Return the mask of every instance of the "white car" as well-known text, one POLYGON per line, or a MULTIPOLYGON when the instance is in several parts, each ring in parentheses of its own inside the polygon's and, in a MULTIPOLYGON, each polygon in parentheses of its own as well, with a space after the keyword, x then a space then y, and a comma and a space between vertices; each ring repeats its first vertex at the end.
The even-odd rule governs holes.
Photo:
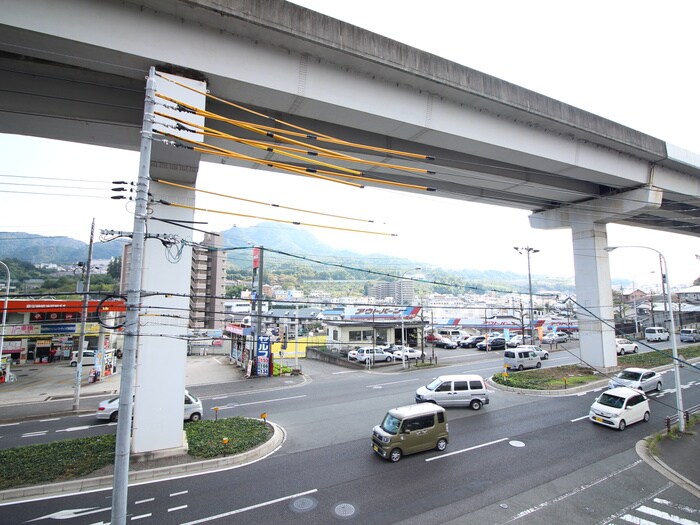
POLYGON ((522 335, 518 334, 510 338, 507 342, 507 346, 512 348, 517 347, 524 344, 531 345, 532 343, 532 337, 528 335, 522 335))
POLYGON ((545 360, 549 359, 549 351, 545 350, 539 346, 535 345, 519 345, 518 349, 535 351, 535 353, 540 359, 545 360))
POLYGON ((417 360, 422 357, 422 352, 417 349, 406 347, 401 347, 400 349, 393 352, 393 356, 396 361, 401 361, 405 358, 407 361, 412 359, 417 360))
POLYGON ((627 353, 637 353, 638 349, 638 345, 634 342, 623 338, 618 338, 615 340, 616 346, 616 350, 618 355, 624 355, 627 353))
POLYGON ((641 368, 627 368, 617 373, 608 383, 608 388, 623 387, 627 387, 645 392, 654 391, 661 391, 663 385, 663 381, 661 375, 654 371, 641 368))
MULTIPOLYGON (((186 391, 185 390, 184 401, 184 420, 197 421, 201 420, 203 412, 203 407, 201 402, 198 398, 186 391)), ((118 419, 119 397, 115 397, 110 399, 101 401, 98 406, 96 413, 96 418, 102 420, 108 420, 115 423, 118 419)))
POLYGON ((643 393, 629 388, 622 387, 608 390, 604 392, 595 400, 590 409, 589 414, 589 419, 591 422, 623 430, 630 424, 640 421, 649 422, 650 414, 649 402, 643 393))
POLYGON ((564 343, 568 342, 568 334, 565 332, 560 331, 556 332, 550 332, 544 335, 542 339, 542 344, 547 344, 564 343))
POLYGON ((364 363, 368 361, 379 362, 386 361, 384 362, 389 362, 393 361, 393 355, 384 351, 382 348, 363 347, 358 349, 352 358, 351 355, 352 351, 348 353, 348 358, 352 360, 356 360, 360 363, 364 363))

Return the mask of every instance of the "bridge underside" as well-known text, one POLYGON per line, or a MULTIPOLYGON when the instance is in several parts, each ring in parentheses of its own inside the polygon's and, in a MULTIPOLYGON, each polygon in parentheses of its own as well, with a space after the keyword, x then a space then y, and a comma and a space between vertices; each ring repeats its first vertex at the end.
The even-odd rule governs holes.
MULTIPOLYGON (((343 161, 343 167, 360 169, 378 185, 383 181, 423 187, 390 186, 397 191, 424 192, 442 197, 529 210, 533 227, 572 229, 578 300, 593 313, 581 327, 583 358, 592 365, 607 368, 617 363, 611 327, 612 308, 605 225, 610 222, 696 236, 700 235, 700 163, 692 154, 684 155, 662 141, 492 77, 283 1, 135 0, 128 2, 112 0, 5 0, 0 28, 0 132, 138 150, 143 116, 145 78, 150 67, 201 82, 215 95, 273 117, 275 121, 250 115, 221 102, 206 100, 206 109, 214 114, 281 128, 281 120, 356 144, 422 154, 432 160, 403 157, 344 144, 323 145, 374 162, 390 162, 424 170, 422 174, 343 161)), ((276 154, 208 137, 204 142, 257 158, 254 162, 203 154, 201 160, 265 170, 276 154)), ((189 160, 161 152, 153 165, 159 177, 177 182, 195 182, 196 172, 189 160)), ((156 251, 147 254, 152 268, 145 268, 143 290, 158 290, 167 285, 158 269, 165 264, 156 251)), ((245 138, 262 138, 206 117, 205 126, 245 138)), ((167 418, 182 419, 180 400, 169 406, 167 418)), ((143 452, 160 446, 148 438, 135 441, 143 452)), ((184 363, 179 361, 170 374, 184 377, 184 363)), ((177 428, 163 442, 180 443, 177 428)), ((311 162, 283 159, 305 170, 311 162)), ((139 386, 148 395, 157 382, 139 386)), ((180 392, 183 384, 177 380, 171 390, 180 392)), ((151 381, 144 372, 138 380, 151 381)), ((135 411, 137 421, 146 412, 135 411)))

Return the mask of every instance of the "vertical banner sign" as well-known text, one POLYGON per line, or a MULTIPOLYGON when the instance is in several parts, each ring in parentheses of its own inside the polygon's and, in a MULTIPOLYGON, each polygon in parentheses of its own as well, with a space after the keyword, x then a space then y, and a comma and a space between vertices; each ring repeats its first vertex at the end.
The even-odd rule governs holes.
POLYGON ((270 371, 270 354, 271 348, 269 336, 257 336, 257 350, 256 354, 257 358, 257 362, 256 375, 261 376, 268 376, 270 371))

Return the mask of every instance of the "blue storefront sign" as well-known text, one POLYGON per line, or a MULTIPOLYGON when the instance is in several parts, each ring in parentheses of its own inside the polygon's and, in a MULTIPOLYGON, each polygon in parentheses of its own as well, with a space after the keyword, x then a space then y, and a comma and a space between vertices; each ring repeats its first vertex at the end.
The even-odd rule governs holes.
POLYGON ((40 330, 41 334, 76 333, 76 325, 74 324, 63 325, 59 324, 42 324, 40 330))
POLYGON ((256 375, 261 376, 270 376, 270 363, 271 341, 269 336, 257 336, 256 361, 256 375))

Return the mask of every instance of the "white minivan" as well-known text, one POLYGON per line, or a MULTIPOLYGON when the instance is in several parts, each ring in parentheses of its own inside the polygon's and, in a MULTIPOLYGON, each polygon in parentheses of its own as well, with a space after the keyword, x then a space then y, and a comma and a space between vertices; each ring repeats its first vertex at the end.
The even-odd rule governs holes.
POLYGON ((477 411, 484 405, 489 403, 488 393, 482 376, 471 374, 464 375, 446 375, 437 377, 427 385, 417 388, 415 395, 416 403, 431 402, 444 407, 457 406, 468 406, 477 411))
POLYGON ((669 341, 670 337, 669 332, 665 328, 661 327, 647 327, 645 330, 645 339, 650 342, 661 341, 669 341))
POLYGON ((506 350, 504 353, 504 367, 507 369, 511 369, 522 370, 526 368, 541 368, 542 364, 541 359, 534 350, 531 350, 526 347, 519 347, 512 350, 506 350))

